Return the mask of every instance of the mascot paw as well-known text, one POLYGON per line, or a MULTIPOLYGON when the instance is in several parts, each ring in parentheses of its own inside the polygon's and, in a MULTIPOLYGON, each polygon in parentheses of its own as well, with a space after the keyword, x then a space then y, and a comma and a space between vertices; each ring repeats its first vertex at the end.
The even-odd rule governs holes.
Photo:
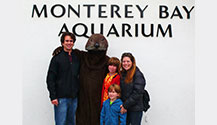
POLYGON ((62 46, 57 47, 55 50, 54 50, 52 54, 53 56, 57 55, 63 50, 62 46))

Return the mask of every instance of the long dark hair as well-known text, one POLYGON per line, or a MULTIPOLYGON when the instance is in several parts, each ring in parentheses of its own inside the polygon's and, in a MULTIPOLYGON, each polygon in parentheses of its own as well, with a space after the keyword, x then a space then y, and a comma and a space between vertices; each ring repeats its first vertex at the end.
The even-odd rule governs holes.
POLYGON ((124 81, 126 82, 124 83, 131 83, 133 81, 133 77, 135 73, 136 69, 136 64, 134 56, 130 53, 123 53, 121 57, 121 73, 127 72, 125 73, 127 73, 124 81), (122 64, 124 56, 125 57, 129 57, 132 62, 132 67, 127 71, 124 69, 122 64))

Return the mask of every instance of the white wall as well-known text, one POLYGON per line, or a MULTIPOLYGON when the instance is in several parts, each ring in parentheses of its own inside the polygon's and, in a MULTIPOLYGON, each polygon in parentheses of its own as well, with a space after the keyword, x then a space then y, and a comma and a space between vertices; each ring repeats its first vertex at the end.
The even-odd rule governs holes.
MULTIPOLYGON (((147 81, 147 85, 146 87, 150 94, 151 98, 151 108, 145 115, 144 113, 142 124, 149 125, 194 125, 194 20, 194 9, 192 10, 190 19, 186 19, 186 14, 182 7, 183 6, 190 8, 194 5, 194 1, 172 1, 168 0, 163 2, 148 0, 144 2, 137 0, 111 0, 108 2, 104 2, 89 0, 83 0, 82 2, 78 0, 70 1, 65 0, 57 1, 48 1, 40 0, 36 1, 25 0, 23 6, 24 26, 26 33, 23 38, 24 43, 23 60, 23 125, 49 125, 54 124, 53 111, 53 107, 50 103, 46 86, 46 78, 48 67, 51 57, 52 52, 56 47, 60 45, 58 34, 64 22, 69 26, 69 30, 75 24, 81 22, 89 26, 91 22, 95 24, 104 23, 105 29, 109 29, 111 24, 115 24, 120 31, 122 23, 128 23, 133 26, 136 23, 143 23, 148 25, 152 23, 156 26, 159 24, 166 26, 168 24, 172 24, 173 37, 142 37, 141 35, 138 37, 117 37, 111 34, 107 39, 109 42, 108 56, 115 56, 120 58, 121 54, 126 51, 131 51, 136 58, 138 66, 144 74, 147 81), (121 7, 126 4, 137 4, 142 6, 149 5, 145 14, 145 18, 142 19, 138 17, 135 7, 132 9, 134 17, 133 19, 121 18, 112 18, 100 19, 96 17, 87 18, 84 16, 86 12, 82 11, 82 18, 71 18, 63 17, 58 19, 53 17, 43 18, 31 18, 33 4, 40 5, 46 4, 48 7, 58 3, 63 5, 92 4, 105 4, 110 5, 111 3, 119 5, 121 7), (171 15, 176 5, 178 6, 183 16, 183 20, 176 17, 172 19, 159 19, 158 14, 158 9, 159 5, 167 5, 171 15)), ((83 37, 77 37, 77 41, 74 47, 83 50, 87 39, 83 37)), ((109 5, 105 10, 109 13, 109 5)), ((95 14, 97 9, 92 10, 95 14)), ((123 8, 119 11, 123 13, 123 8)), ((82 32, 83 28, 78 31, 82 32)))

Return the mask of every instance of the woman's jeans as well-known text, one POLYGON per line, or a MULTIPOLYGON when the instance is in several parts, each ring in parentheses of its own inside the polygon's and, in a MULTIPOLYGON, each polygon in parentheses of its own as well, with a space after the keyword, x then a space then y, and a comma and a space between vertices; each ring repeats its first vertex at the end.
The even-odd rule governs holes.
POLYGON ((127 112, 127 125, 141 125, 142 115, 143 115, 143 111, 136 111, 138 112, 134 111, 136 112, 129 112, 131 111, 127 112))
POLYGON ((75 115, 77 107, 77 98, 59 98, 58 101, 58 106, 54 106, 55 118, 56 125, 75 125, 75 115))

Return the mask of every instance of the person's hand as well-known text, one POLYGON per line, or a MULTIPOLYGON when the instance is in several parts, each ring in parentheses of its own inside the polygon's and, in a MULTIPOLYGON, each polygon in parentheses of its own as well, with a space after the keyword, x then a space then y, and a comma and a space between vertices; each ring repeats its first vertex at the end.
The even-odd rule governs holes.
POLYGON ((63 50, 62 46, 57 47, 55 50, 54 50, 52 54, 53 56, 57 55, 63 50))
POLYGON ((50 102, 56 106, 58 106, 58 99, 55 99, 50 102))
POLYGON ((126 113, 127 111, 123 106, 123 105, 120 106, 121 110, 120 113, 121 111, 121 115, 122 114, 126 113))

